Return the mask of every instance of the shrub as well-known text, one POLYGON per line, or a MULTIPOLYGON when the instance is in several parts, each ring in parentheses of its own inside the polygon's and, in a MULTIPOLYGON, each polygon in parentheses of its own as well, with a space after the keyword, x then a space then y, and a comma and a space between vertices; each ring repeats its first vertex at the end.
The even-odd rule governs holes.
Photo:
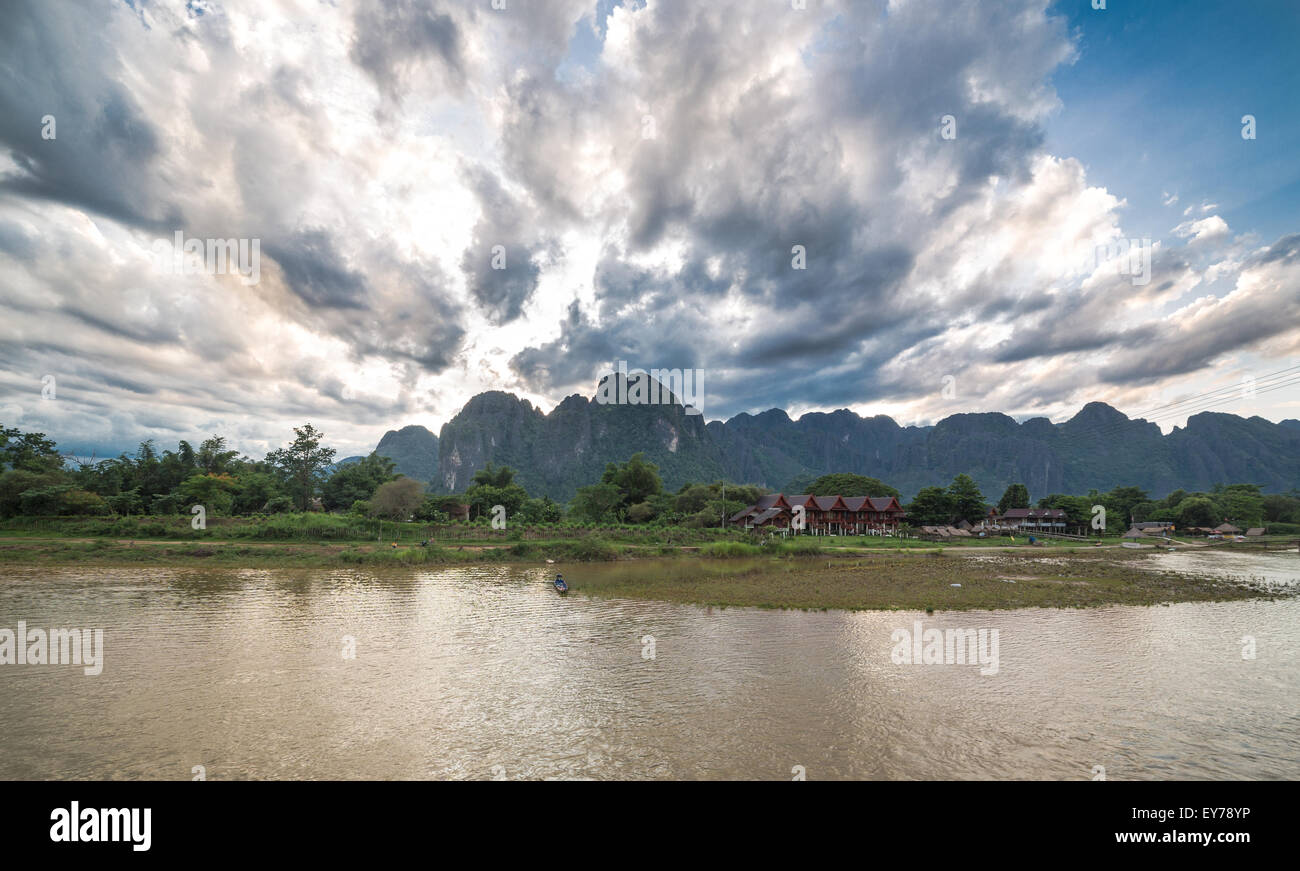
POLYGON ((798 556, 809 555, 817 555, 823 553, 823 547, 818 543, 807 537, 797 537, 792 539, 773 543, 770 547, 776 552, 788 555, 798 556))
POLYGON ((722 541, 704 544, 700 550, 701 555, 710 558, 730 558, 749 557, 761 555, 764 551, 760 546, 739 542, 722 541))

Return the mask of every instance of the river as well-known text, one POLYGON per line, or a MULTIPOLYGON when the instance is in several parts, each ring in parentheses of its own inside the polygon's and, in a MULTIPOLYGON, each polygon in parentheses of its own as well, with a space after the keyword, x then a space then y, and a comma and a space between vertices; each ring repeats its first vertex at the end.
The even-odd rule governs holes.
MULTIPOLYGON (((0 779, 241 779, 836 778, 1217 779, 1300 777, 1300 599, 1143 607, 977 612, 783 612, 557 596, 543 567, 476 566, 398 571, 80 568, 6 568, 0 581, 0 627, 103 629, 103 671, 89 676, 80 665, 0 665, 0 779), (894 632, 916 627, 998 631, 997 672, 971 664, 898 664, 894 632)), ((1164 554, 1162 566, 1252 576, 1287 585, 1300 583, 1300 561, 1295 554, 1164 554)), ((585 564, 566 569, 570 577, 615 569, 585 564)))

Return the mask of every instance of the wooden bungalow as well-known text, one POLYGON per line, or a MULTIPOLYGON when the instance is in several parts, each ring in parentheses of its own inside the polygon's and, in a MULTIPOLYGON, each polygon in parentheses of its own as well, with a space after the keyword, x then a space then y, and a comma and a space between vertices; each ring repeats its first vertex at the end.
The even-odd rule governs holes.
POLYGON ((762 497, 754 504, 736 513, 729 519, 730 523, 748 528, 771 525, 784 528, 789 526, 791 505, 782 494, 769 494, 762 497))
POLYGON ((1005 529, 1023 529, 1029 531, 1048 531, 1065 532, 1068 519, 1064 509, 1013 508, 1008 510, 998 518, 998 527, 1005 529))
POLYGON ((803 529, 794 531, 817 535, 879 534, 896 532, 905 512, 895 497, 855 497, 800 495, 785 497, 781 494, 770 494, 730 517, 730 523, 748 528, 770 524, 791 528, 798 509, 802 509, 804 521, 803 529))

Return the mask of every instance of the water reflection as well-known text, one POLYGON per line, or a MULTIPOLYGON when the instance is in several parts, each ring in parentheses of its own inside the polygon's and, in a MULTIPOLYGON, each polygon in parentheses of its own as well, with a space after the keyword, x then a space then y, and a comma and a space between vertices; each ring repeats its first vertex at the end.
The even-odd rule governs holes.
MULTIPOLYGON (((1288 600, 1130 608, 940 613, 776 612, 557 596, 548 584, 554 568, 473 566, 435 570, 335 571, 103 569, 9 570, 0 591, 0 625, 104 627, 105 667, 99 678, 59 666, 0 666, 1 778, 189 778, 192 765, 206 765, 208 778, 789 778, 795 765, 820 778, 1087 778, 1101 764, 1111 779, 1300 777, 1297 646, 1300 602, 1288 600), (984 677, 975 666, 894 665, 890 632, 919 620, 928 628, 997 628, 1001 641, 999 674, 984 677), (1256 640, 1256 660, 1241 658, 1245 635, 1256 640), (355 639, 356 659, 343 658, 345 635, 355 639)), ((1300 564, 1294 555, 1256 555, 1244 573, 1294 584, 1300 564)), ((1214 555, 1166 554, 1197 561, 1196 570, 1242 569, 1242 562, 1213 566, 1214 555)), ((583 572, 661 570, 654 564, 583 567, 583 572)))

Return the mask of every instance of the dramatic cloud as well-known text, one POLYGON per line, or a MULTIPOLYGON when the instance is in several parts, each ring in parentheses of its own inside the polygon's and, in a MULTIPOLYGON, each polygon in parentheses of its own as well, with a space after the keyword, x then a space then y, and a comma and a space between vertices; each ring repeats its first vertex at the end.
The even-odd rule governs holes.
MULTIPOLYGON (((120 450, 145 437, 194 439, 218 430, 252 455, 277 445, 309 418, 347 453, 368 450, 384 430, 412 422, 436 428, 478 391, 503 388, 549 408, 571 392, 590 392, 606 365, 705 369, 710 417, 782 406, 795 412, 843 407, 913 422, 970 410, 1062 416, 1095 399, 1133 410, 1289 365, 1300 346, 1298 236, 1262 240, 1233 229, 1216 204, 1171 184, 1159 202, 1196 201, 1156 239, 1125 228, 1126 191, 1103 189, 1072 154, 1049 151, 1044 127, 1063 107, 1052 78, 1080 58, 1080 37, 1042 0, 943 3, 810 0, 806 6, 749 0, 512 0, 499 10, 486 0, 171 3, 16 4, 0 36, 0 422, 47 431, 73 450, 120 450), (169 268, 156 252, 179 233, 207 251, 212 240, 258 240, 258 282, 236 272, 169 268), (45 375, 57 379, 57 399, 40 398, 45 375)), ((1294 418, 1278 395, 1260 397, 1251 413, 1294 418)))

